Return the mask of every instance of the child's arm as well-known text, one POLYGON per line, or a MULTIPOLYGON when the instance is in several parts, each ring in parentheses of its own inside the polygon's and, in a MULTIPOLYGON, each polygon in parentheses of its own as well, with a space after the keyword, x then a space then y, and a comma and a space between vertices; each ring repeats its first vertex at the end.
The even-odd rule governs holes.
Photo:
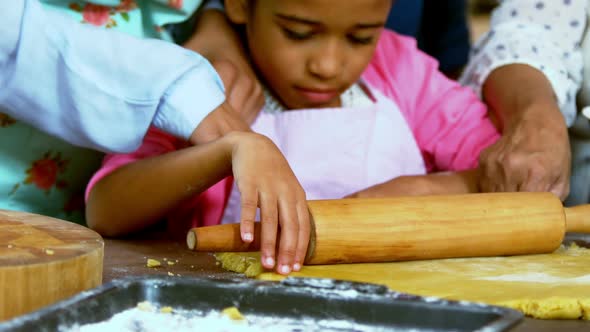
POLYGON ((348 196, 350 198, 375 198, 380 197, 403 196, 458 194, 473 193, 478 192, 477 176, 478 170, 474 169, 465 171, 433 173, 426 175, 402 176, 380 184, 371 187, 348 196))
POLYGON ((196 147, 190 147, 149 158, 135 161, 121 167, 99 180, 89 191, 86 214, 88 226, 100 233, 107 236, 119 236, 138 231, 164 218, 171 209, 180 202, 206 190, 207 188, 231 173, 230 155, 226 138, 196 147))
POLYGON ((242 197, 241 229, 242 239, 246 242, 252 242, 256 208, 260 206, 262 219, 261 250, 263 267, 271 268, 275 266, 275 244, 277 240, 277 229, 280 224, 281 231, 278 248, 277 271, 286 274, 303 263, 306 253, 310 229, 305 193, 278 148, 266 137, 253 133, 233 132, 209 143, 180 150, 141 160, 122 166, 100 180, 90 191, 87 207, 87 222, 90 227, 105 235, 111 236, 120 235, 139 230, 161 219, 183 201, 205 190, 210 186, 232 173, 242 197))

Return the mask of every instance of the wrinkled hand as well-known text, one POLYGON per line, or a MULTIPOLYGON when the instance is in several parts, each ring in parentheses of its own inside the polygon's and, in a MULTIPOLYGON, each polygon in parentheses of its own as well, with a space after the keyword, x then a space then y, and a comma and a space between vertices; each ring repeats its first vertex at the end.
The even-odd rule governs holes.
POLYGON ((273 142, 265 136, 253 133, 236 133, 231 134, 234 144, 232 156, 232 167, 235 181, 241 195, 241 237, 244 242, 252 242, 257 208, 261 210, 261 253, 262 265, 266 268, 271 269, 276 266, 276 272, 287 275, 291 272, 300 270, 305 258, 310 234, 310 224, 305 192, 292 171, 287 161, 273 142), (276 244, 279 235, 278 250, 276 244), (277 234, 280 225, 280 235, 277 234))
POLYGON ((264 106, 264 97, 261 86, 249 64, 241 60, 236 59, 232 63, 228 60, 213 60, 211 63, 221 78, 224 84, 227 101, 240 115, 247 124, 252 124, 255 119, 264 106))
MULTIPOLYGON (((485 192, 506 192, 527 191, 532 192, 541 191, 552 192, 564 201, 569 193, 569 187, 571 160, 571 155, 567 130, 565 123, 558 109, 554 109, 549 113, 545 110, 538 112, 532 108, 531 112, 525 112, 522 118, 511 128, 507 128, 500 140, 482 152, 480 156, 480 189, 485 192), (551 115, 545 116, 534 116, 539 113, 551 115)), ((556 105, 536 105, 531 107, 550 107, 557 108, 556 105)))
POLYGON ((217 139, 233 131, 240 131, 249 132, 251 131, 250 127, 234 109, 226 102, 225 102, 206 116, 193 132, 189 140, 194 145, 203 144, 217 139))

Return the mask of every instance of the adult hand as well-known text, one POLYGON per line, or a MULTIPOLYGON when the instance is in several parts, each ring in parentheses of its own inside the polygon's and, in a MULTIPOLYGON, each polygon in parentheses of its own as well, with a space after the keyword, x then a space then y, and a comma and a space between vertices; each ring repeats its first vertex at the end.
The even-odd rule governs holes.
POLYGON ((252 242, 254 238, 254 224, 258 207, 261 212, 261 258, 263 267, 270 269, 276 267, 277 272, 285 275, 291 272, 300 270, 306 256, 310 233, 310 222, 305 192, 292 171, 287 161, 273 142, 265 136, 253 133, 236 133, 225 136, 233 142, 232 161, 232 168, 235 181, 241 196, 241 237, 244 242, 252 242))
POLYGON ((563 200, 568 196, 569 190, 571 155, 567 130, 565 123, 556 103, 542 103, 530 105, 528 109, 522 112, 519 118, 512 121, 512 125, 506 128, 501 138, 494 144, 482 152, 480 156, 480 189, 485 192, 545 191, 553 193, 563 200))
POLYGON ((233 131, 240 131, 251 132, 250 127, 238 113, 226 102, 225 102, 216 109, 208 114, 193 132, 188 141, 194 145, 203 144, 217 139, 233 131))
POLYGON ((247 124, 252 124, 264 105, 264 97, 261 85, 249 65, 242 59, 238 58, 232 61, 228 59, 212 60, 212 64, 220 76, 225 86, 226 100, 233 109, 237 110, 240 115, 247 124))
POLYGON ((209 60, 220 76, 224 84, 228 104, 238 111, 246 123, 251 124, 261 110, 264 104, 264 97, 262 88, 243 48, 239 37, 227 20, 224 13, 214 9, 204 11, 197 21, 197 26, 194 34, 183 46, 199 53, 209 60))

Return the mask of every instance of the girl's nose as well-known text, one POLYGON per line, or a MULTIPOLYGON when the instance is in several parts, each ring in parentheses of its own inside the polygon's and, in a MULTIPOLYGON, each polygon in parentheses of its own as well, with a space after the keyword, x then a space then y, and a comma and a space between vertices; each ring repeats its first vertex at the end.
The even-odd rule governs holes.
POLYGON ((344 57, 344 50, 340 47, 336 41, 324 43, 325 46, 317 50, 308 61, 308 71, 315 77, 324 80, 334 79, 343 69, 344 57))

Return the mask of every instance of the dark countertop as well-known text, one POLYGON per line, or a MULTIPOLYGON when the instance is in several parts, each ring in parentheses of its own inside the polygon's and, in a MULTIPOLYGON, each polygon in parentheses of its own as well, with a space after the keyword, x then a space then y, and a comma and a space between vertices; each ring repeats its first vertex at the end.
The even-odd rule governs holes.
MULTIPOLYGON (((182 276, 208 277, 210 278, 236 276, 235 274, 226 271, 215 265, 215 259, 209 254, 189 251, 183 240, 164 240, 155 236, 145 236, 141 238, 121 240, 105 239, 105 249, 103 281, 105 283, 117 278, 129 276, 152 275, 166 275, 170 272, 182 276), (154 268, 145 267, 147 258, 157 259, 162 263, 162 267, 154 268), (164 258, 174 261, 174 265, 168 265, 164 258)), ((590 321, 554 320, 539 320, 526 318, 511 330, 511 332, 580 331, 590 331, 590 321)))

